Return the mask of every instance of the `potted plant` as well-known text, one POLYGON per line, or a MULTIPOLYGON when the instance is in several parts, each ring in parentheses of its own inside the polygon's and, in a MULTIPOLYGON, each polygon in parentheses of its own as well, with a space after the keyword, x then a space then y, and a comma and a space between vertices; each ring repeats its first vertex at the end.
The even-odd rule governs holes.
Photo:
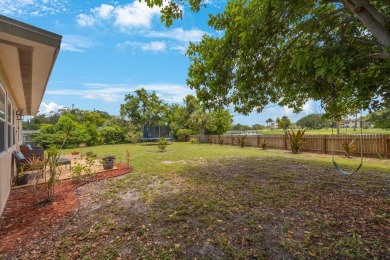
POLYGON ((115 157, 113 156, 105 156, 107 157, 103 157, 102 160, 103 169, 106 170, 113 169, 115 160, 115 157))
POLYGON ((30 175, 25 173, 23 170, 20 174, 18 173, 16 177, 16 185, 24 185, 29 183, 29 179, 30 175))

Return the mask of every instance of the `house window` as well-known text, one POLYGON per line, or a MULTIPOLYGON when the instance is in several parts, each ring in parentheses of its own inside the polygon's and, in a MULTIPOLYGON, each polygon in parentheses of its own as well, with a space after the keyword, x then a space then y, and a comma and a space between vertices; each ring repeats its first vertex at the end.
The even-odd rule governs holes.
POLYGON ((5 151, 6 147, 6 134, 5 136, 6 130, 6 119, 5 92, 0 83, 0 153, 4 151, 5 151))
POLYGON ((16 113, 15 109, 11 110, 13 111, 13 117, 12 121, 13 131, 12 144, 15 145, 15 134, 16 130, 15 132, 16 126, 16 113))
POLYGON ((8 132, 7 130, 8 141, 7 139, 8 148, 12 147, 13 146, 12 139, 13 128, 12 121, 12 107, 11 103, 9 99, 7 99, 7 124, 8 132))

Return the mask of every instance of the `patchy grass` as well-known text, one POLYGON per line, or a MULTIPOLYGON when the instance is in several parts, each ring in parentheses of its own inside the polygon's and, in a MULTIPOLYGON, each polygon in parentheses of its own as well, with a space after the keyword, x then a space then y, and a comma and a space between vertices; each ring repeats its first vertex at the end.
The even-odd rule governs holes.
MULTIPOLYGON (((100 156, 114 155, 120 160, 126 150, 130 151, 135 169, 131 174, 112 180, 82 186, 79 191, 82 203, 78 216, 64 228, 53 233, 53 236, 36 241, 34 249, 46 258, 77 259, 156 258, 160 259, 185 258, 235 259, 258 258, 374 258, 384 259, 390 255, 390 166, 389 161, 366 160, 362 171, 352 176, 338 174, 332 166, 330 156, 310 154, 293 155, 288 152, 203 144, 176 143, 167 147, 167 152, 159 153, 156 146, 144 145, 121 145, 86 148, 86 152, 92 150, 100 156)), ((360 160, 339 158, 339 162, 345 167, 354 167, 360 160)), ((24 248, 6 257, 24 257, 28 251, 24 248)))

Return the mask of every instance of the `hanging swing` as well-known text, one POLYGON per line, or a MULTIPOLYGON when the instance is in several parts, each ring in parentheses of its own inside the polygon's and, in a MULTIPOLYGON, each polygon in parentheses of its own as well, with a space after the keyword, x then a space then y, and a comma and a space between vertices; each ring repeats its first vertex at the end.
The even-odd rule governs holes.
POLYGON ((363 133, 362 128, 363 130, 362 118, 362 114, 361 112, 360 121, 360 163, 357 168, 353 171, 351 172, 344 170, 339 166, 335 160, 334 153, 334 136, 333 125, 332 128, 332 158, 333 164, 337 171, 341 173, 342 174, 349 175, 357 173, 361 168, 363 165, 363 133))

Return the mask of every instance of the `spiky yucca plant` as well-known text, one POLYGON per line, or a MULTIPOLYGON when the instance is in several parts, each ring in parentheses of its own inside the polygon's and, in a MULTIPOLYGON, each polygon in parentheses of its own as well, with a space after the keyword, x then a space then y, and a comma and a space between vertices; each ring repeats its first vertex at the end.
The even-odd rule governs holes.
POLYGON ((238 136, 237 138, 238 142, 241 147, 245 147, 247 140, 247 135, 241 135, 243 136, 238 136))
POLYGON ((357 149, 357 143, 355 139, 353 139, 353 140, 349 142, 348 140, 343 140, 340 145, 341 145, 344 150, 345 154, 347 157, 348 158, 350 157, 350 153, 353 152, 355 152, 357 149))
POLYGON ((262 143, 260 143, 260 148, 261 146, 263 150, 266 150, 267 144, 266 140, 264 139, 262 143))
POLYGON ((300 149, 302 148, 304 144, 302 140, 303 137, 306 130, 307 129, 299 129, 296 133, 295 131, 291 129, 292 130, 285 130, 284 132, 288 139, 291 146, 292 153, 297 154, 298 154, 300 149))

